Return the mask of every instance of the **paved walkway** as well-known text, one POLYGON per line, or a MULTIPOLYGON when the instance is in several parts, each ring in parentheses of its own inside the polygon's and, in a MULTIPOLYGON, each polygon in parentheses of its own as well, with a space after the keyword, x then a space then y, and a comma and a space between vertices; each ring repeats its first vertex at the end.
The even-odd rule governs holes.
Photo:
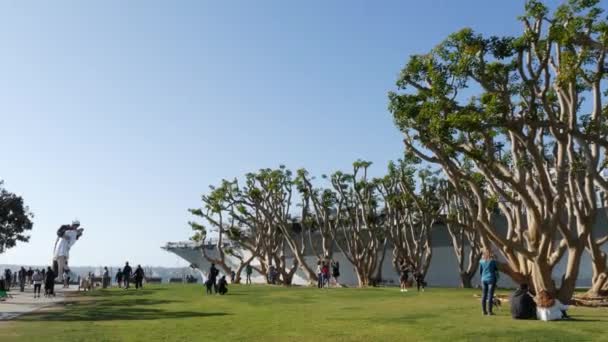
POLYGON ((63 289, 61 285, 55 287, 56 296, 48 298, 43 295, 39 298, 34 298, 32 287, 26 287, 25 292, 19 292, 19 288, 12 288, 9 294, 14 298, 9 298, 5 301, 0 302, 0 321, 12 319, 26 313, 38 310, 42 308, 47 307, 65 300, 65 293, 68 292, 77 291, 77 286, 72 285, 71 289, 63 289))

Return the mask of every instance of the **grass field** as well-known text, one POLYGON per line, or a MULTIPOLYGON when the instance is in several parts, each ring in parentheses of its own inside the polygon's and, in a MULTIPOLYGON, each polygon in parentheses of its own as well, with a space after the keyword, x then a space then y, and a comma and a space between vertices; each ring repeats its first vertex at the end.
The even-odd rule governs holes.
POLYGON ((290 288, 263 286, 231 286, 228 296, 205 296, 200 285, 174 285, 168 286, 150 286, 141 291, 112 289, 95 291, 90 295, 75 297, 60 308, 32 313, 17 320, 0 324, 0 341, 218 341, 229 340, 252 341, 425 341, 495 340, 516 341, 573 341, 608 340, 608 309, 571 308, 570 313, 576 320, 559 322, 515 321, 510 318, 508 305, 504 305, 493 318, 480 316, 479 299, 473 297, 479 291, 454 289, 429 289, 423 293, 400 293, 397 288, 337 289, 321 290, 310 288, 290 288))

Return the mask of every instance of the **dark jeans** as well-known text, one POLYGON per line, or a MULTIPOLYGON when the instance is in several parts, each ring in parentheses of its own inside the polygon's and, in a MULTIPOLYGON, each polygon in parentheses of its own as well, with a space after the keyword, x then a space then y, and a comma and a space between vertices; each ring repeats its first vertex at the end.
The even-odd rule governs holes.
POLYGON ((322 288, 323 286, 323 275, 324 274, 320 273, 318 275, 318 288, 322 288))
POLYGON ((41 289, 41 285, 43 284, 34 284, 34 294, 40 296, 41 289))
POLYGON ((130 285, 130 276, 125 276, 123 280, 125 290, 126 289, 128 289, 130 285))
POLYGON ((143 278, 136 278, 135 281, 135 285, 136 289, 143 288, 143 278))
POLYGON ((491 313, 492 313, 492 307, 496 282, 494 281, 482 281, 482 309, 484 314, 491 313), (487 305, 487 310, 486 308, 487 305))

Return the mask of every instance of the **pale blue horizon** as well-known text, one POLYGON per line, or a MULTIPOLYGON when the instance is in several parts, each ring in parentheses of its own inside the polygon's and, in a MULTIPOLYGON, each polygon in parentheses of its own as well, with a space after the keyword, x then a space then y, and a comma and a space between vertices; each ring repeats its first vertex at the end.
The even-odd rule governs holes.
POLYGON ((400 136, 387 109, 387 92, 394 89, 395 79, 410 54, 426 52, 452 32, 468 26, 485 35, 517 34, 521 29, 516 17, 523 12, 524 1, 360 1, 264 2, 235 1, 131 1, 79 2, 7 1, 0 4, 0 44, 4 53, 0 57, 0 117, 5 149, 0 164, 0 176, 8 190, 21 194, 35 215, 31 239, 0 255, 0 264, 42 264, 50 262, 57 227, 78 217, 86 229, 83 238, 72 248, 71 265, 119 265, 127 261, 141 265, 186 266, 177 257, 159 249, 165 242, 187 240, 191 234, 187 209, 200 206, 200 195, 223 178, 239 177, 249 171, 283 164, 292 169, 305 167, 315 175, 349 169, 355 159, 373 160, 375 172, 382 172, 388 161, 399 158, 403 150, 400 136))

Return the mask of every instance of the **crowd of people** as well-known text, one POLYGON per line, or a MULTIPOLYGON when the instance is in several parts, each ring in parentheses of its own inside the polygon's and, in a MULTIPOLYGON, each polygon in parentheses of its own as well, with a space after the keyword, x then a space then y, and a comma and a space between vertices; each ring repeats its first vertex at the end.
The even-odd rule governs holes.
MULTIPOLYGON (((69 288, 72 280, 73 273, 67 268, 62 269, 62 277, 59 277, 59 271, 49 266, 46 268, 39 268, 35 269, 22 267, 17 271, 13 271, 7 268, 0 276, 0 299, 8 296, 8 292, 14 288, 18 288, 20 292, 24 292, 26 287, 33 288, 34 298, 40 298, 44 288, 44 297, 55 297, 55 285, 60 284, 65 289, 69 288)), ((118 270, 115 278, 117 286, 121 288, 129 289, 132 282, 137 290, 143 287, 145 273, 143 268, 139 264, 134 271, 127 262, 123 268, 118 270)), ((108 267, 104 267, 101 277, 95 277, 94 272, 89 272, 84 276, 77 276, 77 282, 79 290, 89 291, 98 286, 105 288, 111 287, 112 283, 112 278, 108 267)))
POLYGON ((317 267, 316 271, 317 275, 317 288, 329 288, 331 283, 331 279, 335 280, 334 281, 334 285, 338 286, 339 282, 338 280, 340 276, 340 265, 338 261, 330 260, 317 260, 317 267), (329 271, 331 267, 331 272, 329 271))
POLYGON ((55 279, 58 274, 50 266, 45 269, 35 269, 30 268, 26 270, 25 267, 21 267, 18 271, 14 272, 9 269, 5 269, 3 274, 0 278, 0 297, 6 297, 11 288, 19 288, 19 292, 24 292, 26 287, 33 287, 34 291, 34 297, 38 299, 41 295, 42 286, 44 285, 44 296, 47 297, 55 296, 55 279))
MULTIPOLYGON (((0 276, 0 299, 7 296, 7 292, 12 288, 17 288, 22 292, 28 287, 33 287, 34 298, 41 297, 43 288, 45 297, 55 296, 55 285, 58 278, 65 288, 69 288, 72 274, 68 268, 62 269, 62 278, 58 271, 50 266, 46 268, 36 269, 21 267, 16 272, 6 268, 0 276)), ((510 296, 511 314, 514 319, 537 319, 547 321, 571 318, 567 315, 568 305, 563 303, 546 291, 539 291, 536 295, 532 294, 527 284, 523 284, 510 296)), ((485 250, 480 261, 480 285, 482 292, 481 300, 482 314, 489 316, 494 315, 494 307, 501 303, 495 296, 496 285, 499 278, 498 265, 491 251, 485 250)), ((116 284, 119 288, 129 289, 133 283, 137 290, 142 288, 145 277, 144 269, 139 264, 134 271, 127 261, 124 267, 117 271, 114 277, 116 284)), ((399 264, 400 272, 400 292, 407 292, 409 287, 415 282, 418 291, 424 291, 426 284, 423 273, 416 269, 413 264, 409 263, 402 259, 399 264), (410 274, 414 275, 410 281, 410 274)), ((333 280, 334 285, 339 285, 340 265, 338 261, 330 260, 319 260, 317 264, 318 288, 328 288, 333 280)), ((204 283, 208 294, 217 294, 224 295, 228 293, 228 283, 225 275, 220 276, 220 270, 212 263, 204 283)), ((85 277, 78 277, 79 288, 86 290, 92 290, 96 286, 95 282, 99 279, 101 288, 109 288, 112 284, 112 278, 108 267, 104 267, 100 278, 95 278, 93 273, 89 272, 85 277)), ((278 284, 279 274, 274 266, 269 266, 267 278, 269 284, 278 284)), ((252 284, 253 267, 248 263, 244 269, 246 277, 245 284, 252 284)), ((235 281, 235 273, 231 272, 231 282, 235 281)))
POLYGON ((414 281, 415 282, 417 290, 424 292, 427 284, 424 277, 424 273, 420 270, 415 267, 412 263, 408 263, 405 259, 401 259, 399 263, 400 275, 400 292, 408 292, 408 287, 412 286, 414 281), (414 274, 412 280, 410 280, 410 273, 414 274))

